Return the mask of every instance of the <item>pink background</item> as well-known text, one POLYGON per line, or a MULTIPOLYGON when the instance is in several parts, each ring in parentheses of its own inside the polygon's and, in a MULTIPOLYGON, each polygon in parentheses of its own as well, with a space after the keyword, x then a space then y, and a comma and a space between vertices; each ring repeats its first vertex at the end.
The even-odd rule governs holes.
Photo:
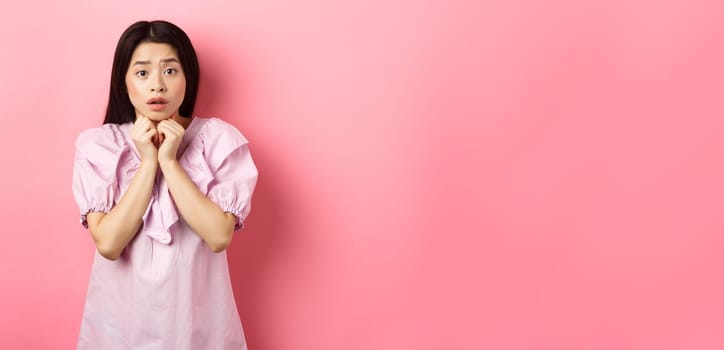
POLYGON ((75 345, 94 248, 89 234, 81 228, 70 188, 74 139, 81 130, 102 123, 114 46, 122 31, 136 19, 167 18, 187 30, 199 53, 203 76, 197 115, 221 117, 238 126, 248 138, 261 175, 248 228, 236 237, 229 250, 232 280, 251 349, 724 349, 724 137, 724 98, 724 4, 720 1, 526 1, 282 1, 127 1, 114 3, 72 0, 42 4, 24 0, 3 5, 0 16, 0 76, 2 195, 0 261, 0 349, 71 349, 75 345))

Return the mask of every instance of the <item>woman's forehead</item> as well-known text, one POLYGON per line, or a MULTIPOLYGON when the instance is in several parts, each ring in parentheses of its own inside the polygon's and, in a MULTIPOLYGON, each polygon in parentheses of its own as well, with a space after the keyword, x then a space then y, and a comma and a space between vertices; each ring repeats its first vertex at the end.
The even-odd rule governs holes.
POLYGON ((142 42, 135 48, 131 58, 131 65, 138 61, 149 61, 153 63, 174 58, 178 61, 178 57, 177 50, 171 45, 164 43, 142 42))

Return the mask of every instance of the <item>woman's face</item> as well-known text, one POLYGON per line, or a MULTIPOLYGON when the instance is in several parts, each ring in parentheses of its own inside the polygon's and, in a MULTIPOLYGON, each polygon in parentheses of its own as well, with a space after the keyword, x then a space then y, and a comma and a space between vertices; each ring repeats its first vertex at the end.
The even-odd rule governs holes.
POLYGON ((130 100, 135 109, 136 113, 144 116, 156 122, 173 117, 178 120, 178 110, 183 101, 186 87, 186 80, 176 50, 170 45, 162 43, 143 42, 137 46, 133 53, 126 75, 125 80, 130 100))

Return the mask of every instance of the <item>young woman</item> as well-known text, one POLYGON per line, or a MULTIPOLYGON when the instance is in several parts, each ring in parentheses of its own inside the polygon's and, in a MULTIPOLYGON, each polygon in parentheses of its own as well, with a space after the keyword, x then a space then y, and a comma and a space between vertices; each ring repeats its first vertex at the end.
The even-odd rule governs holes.
POLYGON ((73 192, 80 209, 81 224, 89 230, 97 248, 90 278, 77 348, 85 349, 247 349, 231 286, 225 249, 249 212, 258 173, 249 152, 246 139, 235 127, 219 119, 194 117, 193 112, 199 80, 199 68, 195 52, 187 35, 177 26, 165 21, 142 22, 133 24, 123 33, 116 48, 111 75, 110 97, 103 126, 83 131, 77 139, 73 179, 73 192))

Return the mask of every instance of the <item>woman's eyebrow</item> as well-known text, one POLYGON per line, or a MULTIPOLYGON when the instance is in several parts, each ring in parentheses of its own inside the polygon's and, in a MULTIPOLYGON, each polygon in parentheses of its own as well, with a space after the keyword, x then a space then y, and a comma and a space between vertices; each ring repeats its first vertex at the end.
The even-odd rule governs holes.
MULTIPOLYGON (((161 60, 160 62, 162 63, 166 63, 173 62, 180 63, 178 59, 174 57, 170 57, 172 58, 166 58, 161 60)), ((146 65, 151 64, 151 61, 145 60, 141 61, 140 59, 139 61, 135 61, 133 64, 133 66, 140 65, 146 65)))

